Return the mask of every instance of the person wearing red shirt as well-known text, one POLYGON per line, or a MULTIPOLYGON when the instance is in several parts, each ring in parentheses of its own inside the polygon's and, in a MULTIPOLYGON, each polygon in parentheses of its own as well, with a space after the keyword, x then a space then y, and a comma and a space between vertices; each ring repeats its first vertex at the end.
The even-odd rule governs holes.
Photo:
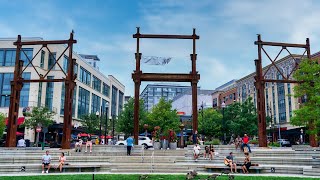
POLYGON ((244 134, 244 137, 242 139, 243 143, 241 147, 242 150, 244 147, 244 146, 248 146, 247 147, 249 151, 250 154, 251 152, 251 150, 249 145, 249 141, 250 141, 248 136, 246 135, 248 134, 244 134))

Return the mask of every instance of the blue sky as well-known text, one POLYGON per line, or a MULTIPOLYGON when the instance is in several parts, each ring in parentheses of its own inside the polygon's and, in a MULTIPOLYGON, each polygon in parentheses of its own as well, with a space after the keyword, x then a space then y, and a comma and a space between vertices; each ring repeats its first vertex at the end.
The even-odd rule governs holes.
MULTIPOLYGON (((198 56, 197 67, 201 77, 199 84, 203 89, 213 89, 233 79, 238 79, 254 71, 255 69, 253 60, 257 58, 257 47, 253 44, 257 33, 261 34, 263 40, 268 41, 299 43, 305 43, 306 36, 310 38, 311 46, 311 52, 314 53, 320 50, 320 2, 309 0, 300 1, 296 0, 263 0, 259 1, 251 0, 203 0, 199 1, 185 0, 139 0, 103 0, 90 1, 86 0, 71 0, 67 1, 59 0, 30 0, 22 1, 2 0, 0 8, 0 37, 16 37, 19 33, 24 37, 42 37, 48 40, 59 39, 67 39, 70 31, 74 28, 75 38, 79 41, 75 46, 75 52, 86 54, 96 54, 101 58, 100 69, 106 75, 112 74, 126 86, 126 95, 133 95, 133 82, 131 78, 131 74, 135 68, 134 54, 136 46, 132 36, 136 31, 137 26, 141 27, 141 33, 160 34, 192 34, 192 28, 196 28, 200 39, 197 43, 197 50, 198 56)), ((142 72, 158 72, 162 73, 169 72, 188 73, 191 67, 191 63, 189 55, 192 51, 192 43, 186 40, 154 40, 144 39, 141 43, 141 53, 146 56, 172 57, 172 61, 168 65, 162 66, 142 65, 142 72)), ((272 56, 278 53, 276 48, 267 48, 272 56)), ((140 87, 142 91, 147 82, 140 87)), ((265 57, 264 65, 268 64, 265 57)), ((294 51, 294 53, 301 53, 301 51, 294 51)))

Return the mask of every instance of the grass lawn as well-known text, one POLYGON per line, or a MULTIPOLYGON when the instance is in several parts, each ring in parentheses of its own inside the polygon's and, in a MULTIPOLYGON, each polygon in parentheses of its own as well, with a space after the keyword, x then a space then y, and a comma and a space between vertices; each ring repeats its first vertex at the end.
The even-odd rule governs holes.
MULTIPOLYGON (((1 180, 38 180, 42 179, 49 180, 92 180, 94 176, 87 174, 83 174, 81 175, 50 175, 28 176, 24 176, 4 177, 0 177, 1 180)), ((140 175, 116 174, 96 174, 94 179, 97 180, 139 180, 140 175)), ((236 175, 235 180, 284 180, 288 179, 293 180, 314 180, 314 178, 309 178, 287 177, 276 177, 268 176, 262 177, 264 176, 237 176, 236 175)), ((184 175, 146 175, 149 177, 145 179, 148 180, 185 180, 186 176, 184 175)), ((207 175, 200 175, 195 178, 196 180, 199 179, 204 179, 209 176, 207 175)), ((217 180, 225 180, 230 179, 225 175, 222 176, 217 178, 217 180)))

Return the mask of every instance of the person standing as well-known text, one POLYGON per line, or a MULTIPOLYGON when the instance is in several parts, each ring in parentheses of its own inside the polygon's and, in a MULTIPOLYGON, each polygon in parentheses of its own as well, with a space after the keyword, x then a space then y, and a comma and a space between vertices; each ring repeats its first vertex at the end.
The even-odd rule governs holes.
POLYGON ((197 144, 198 137, 197 136, 198 132, 196 129, 194 133, 192 136, 193 144, 197 144))
POLYGON ((44 168, 47 167, 48 169, 47 168, 46 173, 48 173, 50 169, 51 155, 49 155, 49 151, 47 150, 45 155, 42 156, 42 173, 44 173, 44 168))
POLYGON ((87 152, 87 147, 90 146, 90 153, 92 153, 92 141, 91 134, 88 134, 87 138, 86 147, 86 151, 84 152, 87 152))
POLYGON ((133 138, 130 136, 129 136, 126 141, 127 143, 127 155, 130 156, 131 155, 131 151, 133 146, 133 138))
POLYGON ((244 145, 245 146, 248 148, 249 152, 250 153, 251 153, 251 149, 249 144, 250 140, 248 136, 246 135, 248 134, 244 134, 244 137, 242 139, 243 145, 242 143, 241 149, 245 150, 244 149, 244 145))

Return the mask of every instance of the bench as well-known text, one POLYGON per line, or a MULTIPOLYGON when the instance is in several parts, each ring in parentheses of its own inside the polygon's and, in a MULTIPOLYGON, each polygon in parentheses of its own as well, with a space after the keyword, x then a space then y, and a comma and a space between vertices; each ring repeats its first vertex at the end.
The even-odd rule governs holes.
MULTIPOLYGON (((67 168, 68 169, 78 169, 78 172, 82 172, 82 169, 90 169, 94 170, 91 172, 96 172, 98 167, 99 168, 102 166, 100 165, 64 165, 63 168, 63 172, 65 172, 67 168)), ((59 170, 58 168, 57 170, 59 170)))
MULTIPOLYGON (((230 170, 230 167, 227 166, 223 164, 219 164, 221 165, 206 165, 203 167, 209 171, 207 172, 210 172, 211 173, 213 169, 221 169, 225 171, 226 170, 230 170)), ((259 164, 252 164, 250 168, 249 167, 249 171, 255 171, 256 173, 260 173, 262 168, 262 167, 259 166, 259 164)), ((242 166, 237 164, 237 170, 241 170, 242 172, 242 168, 241 168, 242 166)))

